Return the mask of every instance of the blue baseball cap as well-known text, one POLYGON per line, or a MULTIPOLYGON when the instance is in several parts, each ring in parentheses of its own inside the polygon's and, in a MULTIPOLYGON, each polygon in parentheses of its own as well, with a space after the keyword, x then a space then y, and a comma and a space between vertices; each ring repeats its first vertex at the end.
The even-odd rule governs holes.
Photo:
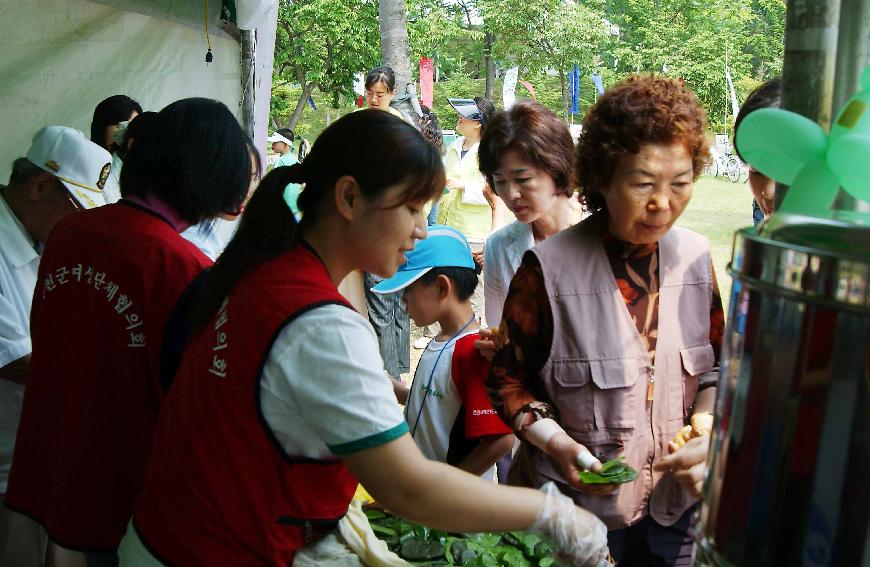
POLYGON ((426 238, 418 241, 414 249, 407 254, 407 259, 394 276, 379 283, 372 288, 373 292, 383 294, 397 292, 410 285, 435 267, 458 267, 475 269, 475 263, 473 259, 471 249, 464 235, 455 229, 444 225, 433 225, 428 228, 428 234, 426 238))

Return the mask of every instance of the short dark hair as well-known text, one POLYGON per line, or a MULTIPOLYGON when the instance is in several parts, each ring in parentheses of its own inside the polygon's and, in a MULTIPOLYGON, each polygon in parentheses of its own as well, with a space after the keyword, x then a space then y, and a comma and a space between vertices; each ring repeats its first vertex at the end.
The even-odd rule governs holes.
POLYGON ((473 99, 480 112, 481 116, 480 122, 482 129, 485 129, 490 120, 496 112, 496 108, 491 100, 477 96, 473 98, 473 99))
POLYGON ((367 90, 379 83, 384 83, 390 92, 395 90, 395 74, 392 68, 388 65, 382 65, 373 69, 367 74, 364 85, 367 90))
POLYGON ((745 162, 746 160, 740 152, 737 142, 736 133, 740 125, 747 115, 756 110, 767 108, 779 108, 781 104, 782 86, 782 79, 778 77, 766 81, 751 92, 743 104, 735 119, 733 145, 738 156, 745 162))
POLYGON ((124 134, 123 143, 116 148, 116 152, 121 159, 124 160, 129 150, 128 146, 130 141, 134 141, 142 136, 145 129, 155 121, 158 113, 151 111, 147 111, 139 114, 134 119, 130 121, 124 134))
POLYGON ((607 90, 587 112, 575 154, 575 174, 584 203, 590 212, 606 211, 606 204, 601 191, 611 182, 617 162, 621 156, 638 153, 643 144, 683 144, 692 160, 694 179, 700 175, 709 156, 709 149, 706 136, 707 122, 706 115, 695 94, 676 80, 652 75, 634 75, 607 90))
POLYGON ((256 169, 260 170, 259 155, 249 137, 226 106, 218 101, 202 98, 190 98, 174 102, 159 112, 136 140, 126 157, 120 180, 122 195, 146 196, 150 194, 161 199, 176 210, 187 222, 194 224, 238 208, 246 197, 251 180, 251 160, 255 161, 256 169))
POLYGON ((419 126, 419 130, 421 134, 426 140, 440 151, 443 144, 443 133, 438 119, 435 113, 427 106, 421 104, 421 109, 422 115, 418 118, 419 126))
POLYGON ((129 120, 134 111, 140 114, 144 111, 140 104, 128 96, 124 95, 113 95, 101 101, 95 108, 90 129, 90 137, 91 141, 110 151, 112 148, 106 146, 105 137, 105 130, 107 126, 113 125, 123 121, 129 120))
POLYGON ((466 301, 472 296, 478 284, 478 276, 475 269, 462 267, 436 267, 425 273, 419 280, 424 285, 432 285, 437 279, 439 275, 443 275, 450 279, 452 283, 459 301, 466 301))
POLYGON ((510 110, 497 113, 486 128, 482 136, 478 152, 479 166, 490 187, 495 188, 493 175, 500 166, 502 155, 511 150, 517 151, 524 159, 544 171, 553 179, 557 195, 571 196, 574 191, 573 177, 574 145, 569 131, 564 122, 550 110, 537 102, 529 101, 516 104, 510 110))
POLYGON ((291 142, 295 141, 295 136, 293 130, 288 128, 278 128, 277 133, 286 138, 291 142))
POLYGON ((9 181, 9 186, 17 186, 29 184, 35 178, 42 174, 50 174, 24 157, 20 157, 13 161, 11 174, 9 181))

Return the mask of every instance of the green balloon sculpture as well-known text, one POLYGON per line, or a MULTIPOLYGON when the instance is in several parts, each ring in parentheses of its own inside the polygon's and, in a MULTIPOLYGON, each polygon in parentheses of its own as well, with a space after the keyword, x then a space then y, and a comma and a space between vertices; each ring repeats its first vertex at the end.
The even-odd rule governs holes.
POLYGON ((861 74, 861 91, 850 98, 838 115, 828 136, 818 124, 796 113, 780 109, 762 109, 751 113, 743 120, 737 133, 737 143, 746 159, 759 172, 790 187, 777 212, 826 217, 830 215, 831 206, 840 187, 857 199, 870 202, 870 112, 870 65, 861 74))

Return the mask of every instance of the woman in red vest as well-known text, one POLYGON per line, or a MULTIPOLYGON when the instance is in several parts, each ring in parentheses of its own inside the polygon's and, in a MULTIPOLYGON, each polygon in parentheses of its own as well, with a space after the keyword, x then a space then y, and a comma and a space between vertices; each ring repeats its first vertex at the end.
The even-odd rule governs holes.
MULTIPOLYGON (((165 391, 159 379, 161 346, 170 312, 188 285, 212 261, 179 235, 187 227, 241 207, 252 181, 253 144, 230 111, 220 102, 201 98, 180 100, 161 110, 136 140, 128 153, 121 175, 122 201, 71 215, 53 229, 41 259, 31 318, 33 353, 5 505, 34 519, 45 528, 49 537, 48 565, 77 564, 82 553, 88 566, 113 564, 137 495, 141 492, 154 426, 165 391)), ((100 187, 110 173, 106 167, 100 187)))
POLYGON ((606 565, 605 526, 553 489, 548 492, 498 486, 446 465, 425 459, 414 444, 380 359, 376 337, 369 323, 338 293, 336 286, 352 269, 367 271, 386 277, 393 275, 417 240, 427 235, 423 205, 440 193, 445 178, 438 152, 408 124, 386 113, 365 110, 347 115, 322 132, 304 163, 272 170, 252 197, 238 232, 208 278, 192 337, 160 416, 145 483, 120 551, 121 565, 290 565, 297 550, 328 532, 344 514, 359 480, 385 507, 413 521, 456 532, 535 529, 548 535, 579 565, 606 565), (281 197, 289 182, 306 184, 297 201, 303 217, 298 225, 281 197))

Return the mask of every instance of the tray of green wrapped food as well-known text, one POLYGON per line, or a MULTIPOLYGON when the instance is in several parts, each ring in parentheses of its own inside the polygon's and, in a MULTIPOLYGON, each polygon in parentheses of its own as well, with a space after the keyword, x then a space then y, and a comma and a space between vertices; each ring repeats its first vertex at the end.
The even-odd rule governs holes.
POLYGON ((363 509, 374 532, 394 552, 407 562, 417 565, 434 567, 448 565, 472 567, 555 567, 563 564, 557 561, 554 548, 537 534, 516 531, 503 533, 455 534, 427 528, 394 516, 373 503, 363 509))

